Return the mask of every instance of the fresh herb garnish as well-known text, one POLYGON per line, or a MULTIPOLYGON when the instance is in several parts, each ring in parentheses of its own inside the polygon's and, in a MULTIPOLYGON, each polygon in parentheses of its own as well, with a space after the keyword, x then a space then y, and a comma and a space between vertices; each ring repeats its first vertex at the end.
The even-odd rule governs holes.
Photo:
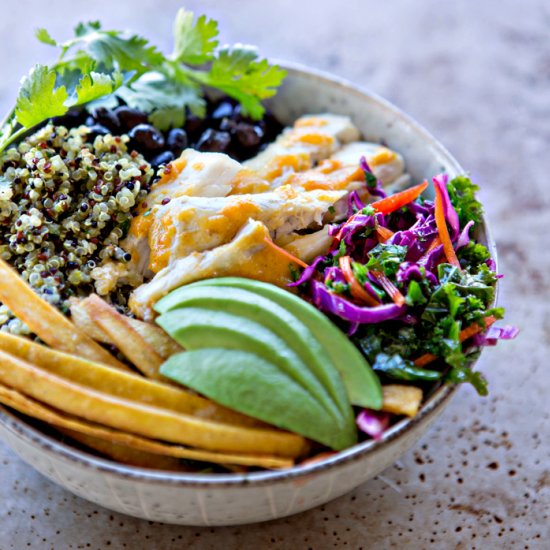
POLYGON ((99 22, 80 23, 75 29, 75 36, 64 42, 57 41, 44 29, 37 29, 36 37, 45 44, 58 48, 60 52, 57 62, 50 66, 37 65, 23 81, 13 112, 0 132, 0 153, 26 131, 50 118, 64 115, 70 108, 99 101, 111 106, 118 97, 131 107, 137 108, 148 113, 151 121, 161 130, 183 125, 186 107, 197 116, 205 116, 204 87, 215 88, 240 102, 243 114, 259 120, 265 111, 261 101, 274 95, 286 74, 284 70, 259 58, 255 47, 240 44, 219 47, 217 22, 203 15, 195 19, 192 12, 182 9, 178 12, 174 28, 174 52, 168 57, 141 36, 119 31, 103 30, 99 22))

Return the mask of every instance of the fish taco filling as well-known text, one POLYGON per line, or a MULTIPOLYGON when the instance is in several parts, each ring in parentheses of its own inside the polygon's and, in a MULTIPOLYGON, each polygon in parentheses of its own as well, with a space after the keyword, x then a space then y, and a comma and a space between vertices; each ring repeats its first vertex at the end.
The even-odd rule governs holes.
POLYGON ((285 128, 261 101, 275 94, 286 73, 241 45, 219 48, 216 22, 181 10, 176 20, 175 52, 168 58, 140 37, 102 29, 98 22, 79 26, 74 39, 60 44, 43 29, 37 34, 43 42, 62 49, 58 64, 36 67, 24 81, 15 108, 5 124, 0 141, 0 350, 6 368, 0 370, 0 402, 51 427, 59 436, 118 461, 147 467, 201 471, 243 471, 256 468, 286 468, 370 439, 379 440, 393 424, 416 415, 425 401, 442 385, 468 382, 482 395, 488 394, 485 377, 471 368, 482 347, 517 336, 517 329, 499 324, 504 312, 495 305, 496 265, 484 243, 483 208, 476 198, 477 186, 465 175, 433 174, 430 181, 413 181, 403 156, 389 145, 366 140, 349 116, 331 113, 305 114, 285 128), (116 48, 93 47, 112 42, 116 48))

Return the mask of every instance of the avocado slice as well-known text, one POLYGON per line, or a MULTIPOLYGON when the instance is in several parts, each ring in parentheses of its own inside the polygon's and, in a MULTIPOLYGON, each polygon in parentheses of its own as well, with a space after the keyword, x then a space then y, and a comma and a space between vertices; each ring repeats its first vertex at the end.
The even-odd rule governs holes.
POLYGON ((240 350, 212 348, 181 352, 172 356, 161 366, 161 374, 192 389, 230 408, 279 427, 302 435, 336 450, 340 450, 355 444, 357 440, 357 434, 340 431, 338 424, 330 415, 326 415, 317 400, 307 391, 279 369, 279 367, 257 355, 240 350))
POLYGON ((257 293, 276 302, 299 319, 312 332, 316 339, 322 343, 343 379, 350 400, 353 405, 379 410, 382 405, 382 391, 380 382, 361 353, 340 329, 333 324, 331 320, 310 304, 287 291, 273 285, 249 279, 234 277, 227 277, 199 281, 186 286, 218 286, 240 288, 257 293))
POLYGON ((311 370, 324 387, 342 415, 347 418, 353 420, 353 412, 341 377, 326 350, 301 321, 275 302, 256 293, 237 288, 187 285, 179 288, 158 302, 155 306, 156 311, 163 314, 171 310, 188 307, 195 307, 218 310, 245 317, 262 325, 284 340, 287 344, 311 370))
POLYGON ((341 431, 357 431, 352 418, 344 417, 332 401, 322 385, 309 369, 281 338, 260 324, 243 317, 221 311, 195 307, 190 307, 168 311, 156 319, 157 323, 173 338, 186 349, 191 350, 210 348, 224 348, 251 352, 272 363, 314 397, 323 409, 339 423, 341 431))

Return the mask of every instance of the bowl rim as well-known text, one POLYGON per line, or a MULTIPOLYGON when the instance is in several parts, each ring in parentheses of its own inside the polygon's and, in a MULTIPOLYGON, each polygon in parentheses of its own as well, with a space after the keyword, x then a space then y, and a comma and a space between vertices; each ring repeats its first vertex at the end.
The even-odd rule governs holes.
MULTIPOLYGON (((431 395, 415 417, 402 419, 385 432, 380 440, 369 440, 319 460, 285 469, 244 473, 216 474, 207 474, 157 470, 118 463, 108 459, 99 457, 62 442, 36 428, 21 418, 15 413, 0 405, 0 424, 11 433, 24 439, 27 443, 40 446, 44 451, 48 451, 89 470, 93 470, 131 480, 149 483, 190 487, 209 487, 224 488, 266 485, 304 478, 360 460, 408 433, 416 426, 426 421, 444 407, 459 387, 444 384, 431 395)), ((347 93, 367 98, 377 104, 379 108, 391 113, 429 144, 457 173, 466 173, 460 164, 435 137, 411 117, 387 100, 365 88, 341 77, 296 63, 275 59, 274 61, 287 71, 289 75, 305 76, 318 82, 345 89, 347 93)), ((483 214, 481 226, 484 232, 491 257, 497 262, 495 245, 483 214)), ((495 301, 498 290, 498 280, 495 290, 495 301)), ((478 362, 479 358, 472 364, 472 368, 478 362)))

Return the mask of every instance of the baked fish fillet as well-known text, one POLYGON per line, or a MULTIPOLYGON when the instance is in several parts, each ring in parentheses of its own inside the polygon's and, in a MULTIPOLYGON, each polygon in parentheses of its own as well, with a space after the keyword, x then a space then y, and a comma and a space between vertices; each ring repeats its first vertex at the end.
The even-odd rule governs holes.
POLYGON ((155 316, 152 306, 170 291, 188 283, 208 278, 228 276, 236 276, 255 279, 285 287, 290 281, 291 276, 288 257, 280 253, 276 248, 269 246, 266 240, 270 240, 270 231, 261 221, 248 220, 229 243, 204 252, 195 252, 175 261, 163 269, 148 283, 141 285, 132 293, 129 303, 131 311, 139 318, 151 321, 155 316))

